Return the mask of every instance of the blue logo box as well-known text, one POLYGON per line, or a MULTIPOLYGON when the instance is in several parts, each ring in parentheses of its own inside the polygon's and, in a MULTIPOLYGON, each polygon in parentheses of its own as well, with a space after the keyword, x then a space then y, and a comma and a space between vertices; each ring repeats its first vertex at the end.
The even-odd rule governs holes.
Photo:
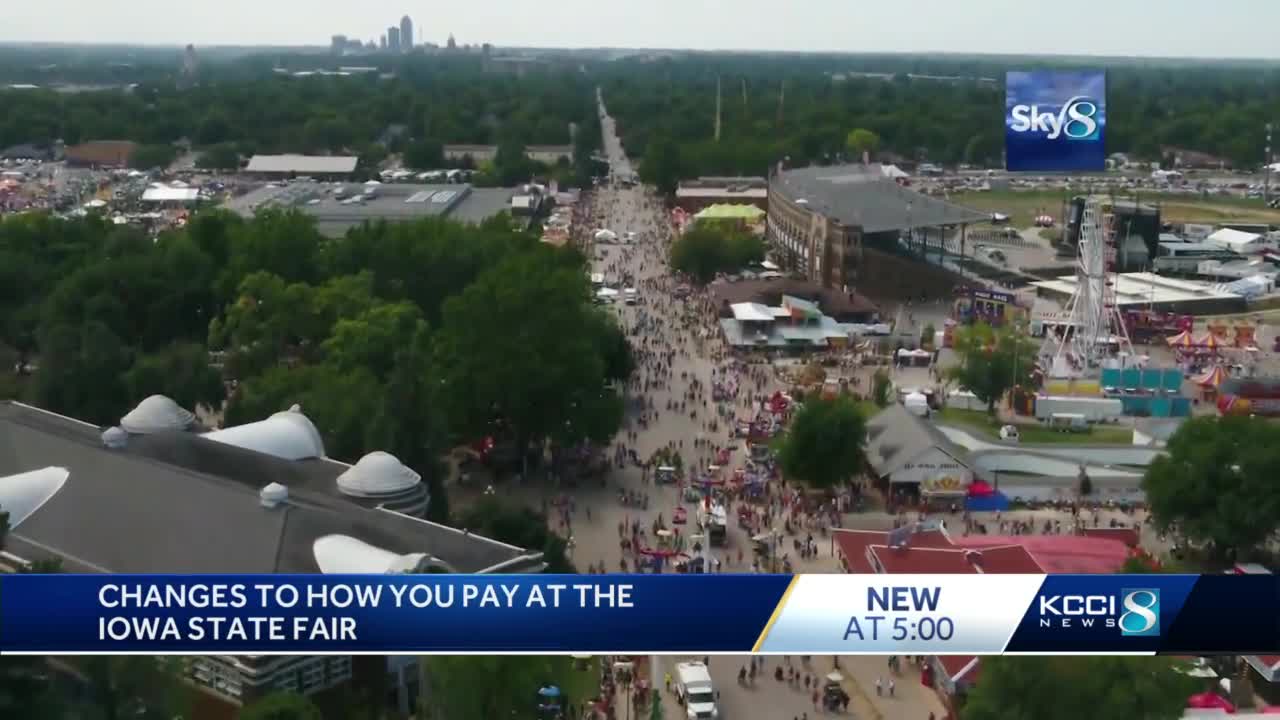
POLYGON ((1029 72, 1009 71, 1006 76, 1005 132, 1006 168, 1010 171, 1101 171, 1105 169, 1106 77, 1103 71, 1041 71, 1029 72))

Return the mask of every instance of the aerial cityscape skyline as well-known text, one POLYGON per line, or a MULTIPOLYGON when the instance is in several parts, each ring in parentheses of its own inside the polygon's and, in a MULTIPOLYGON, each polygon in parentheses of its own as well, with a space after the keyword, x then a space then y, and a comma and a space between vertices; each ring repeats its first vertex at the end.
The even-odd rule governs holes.
POLYGON ((741 0, 727 16, 716 2, 660 0, 643 5, 614 4, 603 14, 598 5, 581 0, 568 0, 545 8, 505 2, 425 9, 399 0, 375 0, 355 6, 337 6, 317 9, 286 1, 266 7, 241 0, 191 8, 181 30, 162 23, 137 23, 132 17, 165 17, 166 6, 157 0, 139 0, 137 16, 121 17, 109 7, 88 5, 74 0, 53 0, 7 21, 0 31, 0 43, 114 43, 153 45, 324 45, 332 35, 342 33, 365 41, 381 37, 395 17, 420 15, 413 41, 444 45, 451 32, 464 43, 540 47, 596 47, 722 50, 982 53, 1225 58, 1276 58, 1266 30, 1280 21, 1280 7, 1235 0, 1209 5, 1183 0, 1168 0, 1155 15, 1147 4, 1130 1, 1081 0, 1070 9, 1075 17, 1096 18, 1083 34, 1081 22, 1046 22, 1044 7, 1010 0, 983 0, 982 9, 934 0, 908 0, 881 7, 865 7, 825 0, 807 0, 782 12, 765 0, 741 0), (493 22, 497 12, 505 22, 493 22))

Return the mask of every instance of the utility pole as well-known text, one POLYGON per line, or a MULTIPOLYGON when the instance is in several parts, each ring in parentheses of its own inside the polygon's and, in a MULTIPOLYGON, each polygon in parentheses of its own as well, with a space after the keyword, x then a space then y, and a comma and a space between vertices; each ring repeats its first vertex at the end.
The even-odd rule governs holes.
POLYGON ((1267 123, 1265 127, 1266 129, 1266 141, 1264 151, 1264 171, 1265 175, 1264 186, 1264 204, 1269 204, 1270 200, 1270 184, 1271 166, 1273 161, 1272 156, 1272 131, 1273 127, 1272 123, 1267 123))
POLYGON ((721 136, 721 115, 722 107, 721 78, 717 75, 716 108, 715 125, 714 136, 715 142, 719 143, 721 136))
POLYGON ((780 91, 777 112, 777 117, 776 122, 779 127, 782 125, 785 100, 785 79, 780 82, 780 91))

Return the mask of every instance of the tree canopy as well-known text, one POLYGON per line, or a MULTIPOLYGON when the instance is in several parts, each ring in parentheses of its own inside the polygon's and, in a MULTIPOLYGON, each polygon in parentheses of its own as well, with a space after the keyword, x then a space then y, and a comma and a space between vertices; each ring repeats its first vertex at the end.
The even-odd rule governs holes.
POLYGON ((816 488, 831 488, 849 480, 861 471, 865 460, 866 420, 860 407, 849 396, 840 396, 831 400, 818 398, 807 400, 796 414, 781 441, 778 458, 784 475, 816 488))
POLYGON ((735 230, 721 223, 703 221, 698 223, 691 229, 678 238, 671 248, 671 264, 674 269, 689 275, 702 284, 714 279, 718 273, 731 273, 739 271, 752 262, 758 262, 764 259, 764 246, 761 239, 748 233, 735 230))
POLYGON ((1197 690, 1199 681, 1179 671, 1179 660, 1168 657, 1073 656, 1069 657, 984 657, 981 681, 969 694, 961 714, 962 720, 1074 720, 1082 715, 1081 701, 1088 702, 1088 716, 1097 720, 1130 720, 1135 717, 1150 720, 1176 720, 1183 717, 1187 698, 1197 690))
POLYGON ((363 225, 338 238, 324 238, 305 214, 267 210, 248 220, 214 210, 198 212, 187 226, 151 240, 90 217, 64 220, 33 214, 0 219, 0 275, 12 284, 0 283, 0 346, 6 357, 24 357, 39 369, 27 376, 9 374, 16 395, 41 407, 98 424, 113 424, 148 394, 166 394, 185 407, 221 410, 228 425, 254 421, 298 403, 319 428, 329 456, 352 462, 373 449, 388 451, 423 475, 432 492, 431 517, 448 519, 438 459, 446 447, 488 436, 536 452, 548 442, 568 446, 609 440, 622 418, 616 383, 629 377, 634 365, 627 340, 613 317, 591 306, 582 254, 551 248, 512 228, 505 216, 477 226, 438 220, 363 225))
POLYGON ((987 405, 989 412, 994 412, 995 406, 1008 390, 1016 386, 1032 387, 1035 368, 1036 350, 1029 338, 1013 327, 994 328, 983 322, 956 330, 954 348, 961 362, 949 370, 949 376, 987 405))
MULTIPOLYGON (((596 69, 606 100, 629 152, 648 159, 654 138, 670 138, 677 148, 657 147, 678 158, 676 177, 762 175, 781 161, 796 166, 858 160, 865 143, 849 144, 851 131, 866 130, 880 140, 868 148, 873 157, 948 164, 967 163, 996 167, 1003 165, 1003 79, 1007 70, 1026 70, 1028 58, 962 57, 907 55, 784 55, 718 53, 649 62, 645 59, 620 60, 596 69), (719 142, 715 141, 717 84, 722 87, 719 142), (945 82, 939 77, 964 78, 945 82)), ((1196 63, 1193 67, 1173 61, 1130 62, 1108 59, 1107 151, 1125 152, 1144 160, 1160 160, 1166 147, 1210 153, 1240 167, 1255 168, 1263 164, 1262 138, 1280 103, 1280 68, 1272 63, 1196 63)), ((1064 69, 1092 69, 1088 61, 1035 59, 1034 64, 1064 69)))
POLYGON ((1193 418, 1182 425, 1167 442, 1167 454, 1157 457, 1148 468, 1143 480, 1143 486, 1154 523, 1161 529, 1195 544, 1207 546, 1218 561, 1229 560, 1231 555, 1256 549, 1278 533, 1277 519, 1280 515, 1280 486, 1275 482, 1280 476, 1280 427, 1263 418, 1226 416, 1193 418))
MULTIPOLYGON (((0 148, 22 143, 47 145, 60 138, 69 144, 102 139, 126 139, 145 144, 144 166, 159 165, 176 141, 184 138, 207 151, 233 144, 239 153, 338 153, 358 151, 371 144, 425 141, 465 144, 496 144, 508 137, 526 144, 570 144, 570 124, 589 124, 594 111, 593 80, 575 72, 531 72, 519 77, 485 72, 479 56, 440 58, 409 56, 376 59, 395 77, 323 76, 293 77, 272 72, 275 63, 286 69, 314 69, 317 57, 302 53, 204 62, 200 68, 205 83, 179 84, 168 65, 162 75, 142 66, 123 71, 114 84, 138 83, 128 93, 120 87, 66 94, 49 89, 0 90, 0 148), (403 126, 405 132, 383 137, 391 126, 403 126), (252 112, 230 112, 234 108, 252 108, 252 112)), ((211 166, 224 167, 230 155, 220 149, 211 166)), ((41 74, 41 86, 54 79, 30 65, 29 72, 41 74)), ((68 66, 77 59, 61 58, 68 66)))
POLYGON ((322 720, 322 714, 317 706, 306 697, 294 692, 277 692, 268 695, 244 707, 239 714, 239 720, 322 720))
MULTIPOLYGON (((423 673, 428 690, 422 694, 427 717, 454 718, 506 718, 533 717, 537 714, 538 690, 546 684, 561 684, 571 670, 571 659, 566 657, 538 656, 438 656, 424 659, 423 673)), ((562 697, 562 703, 580 705, 585 698, 562 697)))

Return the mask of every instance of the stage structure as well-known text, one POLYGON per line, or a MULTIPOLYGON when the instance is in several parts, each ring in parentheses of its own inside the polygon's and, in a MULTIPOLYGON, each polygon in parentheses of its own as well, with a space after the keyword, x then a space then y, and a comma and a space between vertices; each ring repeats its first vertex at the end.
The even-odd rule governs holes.
POLYGON ((1063 314, 1070 322, 1057 331, 1047 333, 1040 355, 1043 369, 1050 378, 1097 377, 1104 363, 1111 367, 1121 360, 1131 363, 1136 359, 1126 326, 1117 305, 1115 292, 1117 247, 1115 223, 1111 214, 1104 213, 1101 198, 1090 197, 1081 212, 1076 269, 1077 283, 1063 314))

